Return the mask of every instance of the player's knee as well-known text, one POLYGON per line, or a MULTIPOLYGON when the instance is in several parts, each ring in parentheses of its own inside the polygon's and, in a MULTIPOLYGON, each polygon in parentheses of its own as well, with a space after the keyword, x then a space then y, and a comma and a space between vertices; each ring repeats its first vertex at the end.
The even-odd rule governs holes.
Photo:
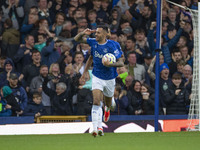
POLYGON ((93 100, 93 105, 98 105, 99 107, 100 104, 100 100, 96 99, 93 100))

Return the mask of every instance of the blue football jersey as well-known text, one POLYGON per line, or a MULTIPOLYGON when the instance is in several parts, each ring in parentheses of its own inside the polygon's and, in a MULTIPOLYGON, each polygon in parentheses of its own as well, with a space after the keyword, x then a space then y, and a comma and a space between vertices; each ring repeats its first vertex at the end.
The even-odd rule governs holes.
POLYGON ((107 40, 107 42, 103 44, 98 44, 98 43, 95 38, 87 38, 87 42, 91 47, 91 54, 93 57, 93 69, 92 73, 97 77, 104 80, 108 80, 116 78, 118 75, 116 69, 116 67, 107 67, 102 64, 102 60, 103 56, 107 53, 112 53, 116 58, 116 59, 120 58, 123 53, 122 51, 119 43, 112 40, 107 40))

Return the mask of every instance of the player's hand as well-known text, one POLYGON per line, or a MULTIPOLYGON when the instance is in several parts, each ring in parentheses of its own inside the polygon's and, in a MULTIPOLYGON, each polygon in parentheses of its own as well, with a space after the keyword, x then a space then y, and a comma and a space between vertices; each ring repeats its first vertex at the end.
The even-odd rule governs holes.
POLYGON ((110 63, 109 60, 104 60, 106 59, 102 58, 102 64, 107 67, 110 67, 110 63))
POLYGON ((92 30, 88 28, 86 29, 82 32, 86 35, 89 35, 96 32, 96 30, 92 30))

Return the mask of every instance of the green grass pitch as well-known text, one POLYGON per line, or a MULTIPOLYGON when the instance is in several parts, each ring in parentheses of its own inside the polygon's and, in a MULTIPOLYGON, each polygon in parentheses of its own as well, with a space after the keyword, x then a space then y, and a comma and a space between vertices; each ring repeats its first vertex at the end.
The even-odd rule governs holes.
POLYGON ((168 133, 160 132, 154 133, 105 133, 105 135, 101 137, 99 136, 95 138, 88 133, 84 134, 77 134, 55 135, 20 135, 4 136, 0 136, 0 146, 2 150, 61 150, 200 150, 200 132, 172 132, 168 133))

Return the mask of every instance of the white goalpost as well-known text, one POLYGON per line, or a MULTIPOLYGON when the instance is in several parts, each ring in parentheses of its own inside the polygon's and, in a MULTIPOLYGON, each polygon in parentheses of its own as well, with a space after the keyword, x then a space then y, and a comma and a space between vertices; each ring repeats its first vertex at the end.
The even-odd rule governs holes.
POLYGON ((190 10, 192 17, 193 28, 194 40, 194 54, 193 67, 192 92, 192 97, 191 99, 189 112, 188 116, 188 120, 189 124, 187 130, 190 131, 200 131, 200 86, 200 64, 200 41, 199 43, 200 32, 198 24, 199 21, 200 23, 200 2, 198 2, 198 11, 190 10))
POLYGON ((191 13, 193 30, 194 38, 194 47, 193 52, 194 50, 193 61, 193 69, 192 88, 192 93, 189 111, 188 116, 188 120, 187 131, 200 131, 200 44, 199 40, 200 34, 200 30, 198 24, 199 21, 200 23, 200 2, 198 2, 198 12, 197 10, 193 10, 183 6, 175 3, 168 0, 165 0, 168 2, 174 5, 178 6, 187 10, 191 13))

